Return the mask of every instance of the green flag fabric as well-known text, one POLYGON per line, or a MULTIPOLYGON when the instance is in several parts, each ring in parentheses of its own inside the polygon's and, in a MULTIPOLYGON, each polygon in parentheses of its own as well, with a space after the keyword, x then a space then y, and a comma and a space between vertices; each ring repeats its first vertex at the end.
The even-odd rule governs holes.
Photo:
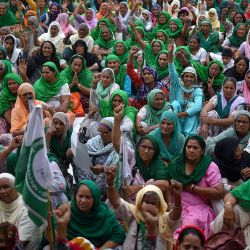
POLYGON ((47 187, 53 178, 53 174, 49 164, 47 153, 43 123, 42 108, 40 105, 34 107, 30 116, 28 124, 25 133, 16 168, 15 185, 17 191, 22 194, 24 202, 28 210, 29 216, 34 223, 39 227, 47 224, 48 210, 48 191, 47 187))

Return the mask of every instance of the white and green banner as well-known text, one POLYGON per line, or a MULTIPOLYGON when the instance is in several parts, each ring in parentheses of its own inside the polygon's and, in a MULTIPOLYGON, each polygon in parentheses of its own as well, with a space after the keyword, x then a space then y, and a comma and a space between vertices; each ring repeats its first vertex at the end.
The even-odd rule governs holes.
POLYGON ((48 210, 48 196, 47 185, 51 182, 53 178, 53 174, 49 164, 47 153, 43 121, 42 106, 35 106, 32 111, 29 120, 24 136, 19 158, 17 163, 16 170, 15 186, 18 192, 22 194, 24 202, 28 209, 30 217, 35 224, 39 227, 47 224, 48 210))

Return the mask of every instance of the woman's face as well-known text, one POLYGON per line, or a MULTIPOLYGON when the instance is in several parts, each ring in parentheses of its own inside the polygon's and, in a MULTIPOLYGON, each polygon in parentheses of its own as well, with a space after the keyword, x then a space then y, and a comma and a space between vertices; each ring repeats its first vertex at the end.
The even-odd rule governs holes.
POLYGON ((109 73, 105 72, 101 73, 101 79, 103 87, 104 88, 108 87, 109 85, 113 83, 113 79, 111 75, 109 73))
POLYGON ((158 22, 160 23, 158 24, 165 24, 167 21, 166 16, 164 14, 160 14, 158 22))
POLYGON ((98 25, 99 29, 101 29, 108 26, 107 25, 105 22, 100 22, 98 25))
POLYGON ((78 189, 76 196, 76 200, 77 206, 79 210, 85 213, 90 213, 94 204, 94 200, 92 196, 92 194, 89 188, 85 185, 81 185, 78 189))
POLYGON ((152 11, 153 15, 156 17, 159 15, 160 9, 156 8, 155 7, 152 11))
POLYGON ((142 13, 143 18, 146 22, 148 19, 148 15, 144 12, 145 13, 142 13))
POLYGON ((106 145, 110 143, 112 143, 112 131, 107 128, 107 127, 100 125, 98 129, 98 131, 104 144, 106 145))
POLYGON ((17 197, 17 194, 14 188, 9 179, 5 178, 1 178, 0 181, 0 201, 4 203, 9 204, 17 197))
POLYGON ((87 20, 90 21, 93 19, 93 14, 92 10, 88 10, 90 9, 87 10, 85 15, 87 20))
POLYGON ((112 38, 111 37, 110 30, 108 28, 104 28, 102 31, 102 36, 103 40, 108 41, 112 38))
POLYGON ((152 73, 148 70, 144 70, 143 73, 143 78, 145 83, 148 84, 155 82, 154 81, 154 77, 152 73))
POLYGON ((17 91, 19 87, 19 84, 13 80, 11 79, 9 79, 7 83, 8 84, 8 88, 11 93, 15 95, 17 94, 17 91))
POLYGON ((56 37, 58 35, 59 31, 58 27, 56 25, 52 25, 50 29, 50 33, 51 37, 56 37))
POLYGON ((55 78, 56 72, 53 72, 50 68, 45 66, 45 67, 42 68, 42 76, 46 81, 50 82, 54 82, 55 78))
POLYGON ((127 6, 125 5, 127 4, 121 3, 120 6, 120 12, 122 16, 125 16, 128 10, 127 6))
POLYGON ((79 5, 78 13, 81 15, 84 14, 85 10, 82 5, 79 5))
POLYGON ((183 78, 184 85, 187 87, 189 87, 195 84, 195 75, 191 73, 187 72, 188 73, 184 73, 183 78))
POLYGON ((79 43, 76 47, 76 54, 80 55, 84 55, 85 51, 84 47, 80 44, 79 43))
POLYGON ((71 68, 73 72, 78 74, 79 73, 80 73, 83 67, 82 62, 83 61, 79 58, 76 58, 72 61, 71 68))
POLYGON ((109 60, 107 64, 108 67, 111 68, 116 74, 118 72, 120 64, 120 62, 116 60, 109 60))
POLYGON ((159 93, 155 95, 153 103, 153 108, 157 110, 158 110, 162 109, 164 105, 165 99, 162 93, 159 93))
POLYGON ((246 29, 245 25, 240 25, 236 33, 237 33, 237 36, 241 38, 245 36, 246 30, 246 29))
POLYGON ((234 17, 235 24, 242 23, 243 21, 243 16, 240 14, 236 14, 234 17))
POLYGON ((210 13, 208 14, 210 19, 213 19, 215 15, 216 14, 212 12, 208 12, 210 13))
POLYGON ((245 136, 248 132, 250 129, 250 118, 249 120, 248 116, 244 115, 239 115, 235 121, 235 129, 237 133, 241 136, 245 136))
POLYGON ((234 83, 230 81, 227 81, 223 86, 223 90, 225 97, 227 101, 232 100, 230 99, 234 96, 236 89, 234 83))
POLYGON ((24 106, 28 107, 29 106, 28 101, 30 97, 33 97, 33 93, 31 92, 27 92, 21 95, 20 96, 21 100, 24 105, 24 106))
POLYGON ((161 68, 163 68, 167 67, 168 63, 168 55, 166 54, 161 54, 158 58, 158 63, 161 68))
POLYGON ((143 215, 145 213, 143 212, 148 212, 148 208, 152 208, 152 206, 158 209, 159 212, 160 208, 160 200, 157 194, 153 192, 148 192, 146 193, 145 193, 143 197, 140 205, 140 209, 143 215))
POLYGON ((112 102, 112 108, 114 109, 121 104, 123 104, 123 100, 119 95, 115 95, 112 102))
POLYGON ((189 63, 188 59, 188 55, 186 51, 184 49, 180 49, 176 54, 176 58, 178 59, 180 64, 184 67, 186 67, 189 63))
POLYGON ((237 63, 236 63, 235 67, 236 65, 236 71, 240 74, 244 74, 246 71, 248 67, 248 65, 247 65, 245 60, 241 59, 243 60, 241 60, 237 63))
POLYGON ((214 3, 214 0, 208 0, 204 1, 206 2, 208 7, 213 7, 214 3))
POLYGON ((199 49, 200 45, 199 47, 199 43, 196 38, 191 38, 189 41, 188 46, 189 44, 190 49, 199 49))
POLYGON ((208 23, 205 23, 201 24, 201 30, 203 34, 209 34, 210 32, 210 24, 208 23))
POLYGON ((178 30, 178 26, 177 25, 174 21, 170 21, 170 25, 169 23, 170 27, 170 29, 172 32, 176 32, 178 30))
POLYGON ((240 160, 242 156, 243 152, 242 147, 241 145, 238 145, 236 149, 234 154, 234 158, 237 160, 240 160))
POLYGON ((152 49, 154 54, 156 55, 160 52, 162 48, 160 43, 158 42, 154 42, 152 45, 152 49))
POLYGON ((53 48, 51 44, 47 42, 45 42, 42 47, 42 53, 45 58, 50 58, 53 53, 53 48))
POLYGON ((229 15, 230 20, 233 20, 235 15, 236 15, 237 12, 235 11, 231 11, 229 15))
POLYGON ((4 43, 4 46, 7 51, 8 52, 12 52, 14 47, 14 43, 12 39, 6 39, 4 43))
POLYGON ((245 8, 248 6, 248 0, 243 0, 241 1, 241 5, 244 9, 245 8))
POLYGON ((138 147, 138 149, 139 155, 142 161, 147 163, 152 161, 155 154, 155 151, 153 145, 151 141, 147 139, 143 139, 138 147))
POLYGON ((126 50, 124 44, 122 43, 117 43, 115 46, 115 50, 117 55, 123 55, 124 54, 126 50))
POLYGON ((187 143, 185 150, 186 152, 186 158, 191 161, 197 161, 201 159, 204 153, 204 151, 201 147, 198 141, 194 139, 190 139, 187 143))
POLYGON ((213 77, 215 78, 219 76, 221 69, 219 65, 214 63, 214 64, 211 65, 209 69, 209 77, 213 78, 213 77))
POLYGON ((38 0, 37 2, 36 0, 37 5, 41 8, 45 7, 45 1, 43 0, 38 0))
POLYGON ((0 16, 4 16, 7 12, 7 7, 5 5, 1 5, 0 3, 0 16))
POLYGON ((203 250, 202 244, 200 239, 197 235, 193 234, 190 233, 185 236, 184 237, 182 242, 180 243, 179 250, 203 250))
POLYGON ((158 32, 157 35, 157 39, 163 41, 165 43, 167 39, 164 33, 162 32, 158 32))
POLYGON ((248 88, 250 89, 250 71, 246 76, 245 81, 248 88))
POLYGON ((52 125, 56 130, 55 135, 60 136, 62 136, 63 135, 65 130, 65 126, 63 122, 60 120, 56 118, 55 117, 52 121, 52 125))
POLYGON ((168 136, 173 134, 174 130, 174 123, 166 119, 165 119, 161 121, 160 125, 161 133, 164 135, 168 136))
POLYGON ((107 5, 102 5, 101 9, 101 13, 104 17, 108 12, 108 8, 107 5))

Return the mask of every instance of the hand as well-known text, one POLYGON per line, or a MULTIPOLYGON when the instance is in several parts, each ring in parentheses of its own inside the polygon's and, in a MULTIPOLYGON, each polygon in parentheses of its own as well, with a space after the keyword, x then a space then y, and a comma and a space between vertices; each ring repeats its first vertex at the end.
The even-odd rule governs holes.
POLYGON ((61 205, 55 210, 53 210, 53 214, 55 215, 57 224, 63 225, 65 226, 69 223, 71 216, 71 211, 70 204, 68 203, 66 203, 61 205))
POLYGON ((73 86, 77 86, 79 83, 77 75, 77 74, 75 71, 74 76, 72 80, 72 84, 73 86))
POLYGON ((250 167, 247 167, 241 170, 241 174, 245 179, 249 179, 250 177, 250 167))
POLYGON ((56 129, 52 124, 47 130, 46 133, 48 133, 50 135, 56 135, 57 130, 56 129))
POLYGON ((114 186, 114 182, 116 174, 116 168, 115 166, 111 166, 107 168, 105 172, 106 174, 106 181, 107 185, 111 187, 112 186, 114 186))
POLYGON ((169 42, 168 47, 168 53, 172 54, 174 49, 174 42, 172 38, 169 42))
POLYGON ((13 150, 20 147, 22 144, 23 139, 23 135, 19 135, 19 136, 14 137, 12 141, 10 146, 12 150, 13 150))
POLYGON ((66 152, 66 155, 68 159, 70 159, 74 158, 74 156, 73 152, 71 148, 68 148, 66 152))
POLYGON ((225 206, 224 211, 223 222, 225 226, 226 229, 229 230, 233 228, 234 220, 234 213, 233 208, 231 204, 227 204, 229 205, 225 206))
POLYGON ((19 59, 19 64, 18 69, 19 73, 23 76, 26 75, 27 69, 27 64, 28 64, 26 60, 22 59, 20 61, 19 59))
POLYGON ((209 77, 207 83, 208 85, 208 89, 212 88, 213 87, 214 77, 210 78, 209 77))
POLYGON ((150 235, 154 236, 157 235, 159 227, 159 209, 154 205, 148 204, 143 202, 141 206, 141 211, 144 218, 147 230, 147 234, 150 235))
POLYGON ((210 117, 203 117, 202 122, 209 125, 214 125, 215 119, 210 117))
POLYGON ((200 129, 200 130, 199 134, 204 138, 206 139, 208 136, 208 125, 207 124, 203 124, 200 129))
POLYGON ((133 194, 137 193, 141 188, 141 186, 139 185, 132 185, 130 186, 126 186, 124 187, 124 191, 125 197, 129 197, 133 194))
POLYGON ((132 19, 130 19, 129 24, 133 32, 137 31, 136 30, 135 26, 132 19))
POLYGON ((179 182, 175 180, 171 180, 170 183, 170 192, 173 197, 173 199, 177 202, 179 202, 181 199, 182 188, 182 184, 179 182))
POLYGON ((94 89, 96 89, 98 83, 101 79, 101 74, 99 73, 94 73, 94 77, 92 85, 93 90, 94 89))
POLYGON ((113 111, 115 120, 116 120, 120 122, 122 121, 123 117, 124 108, 124 104, 122 104, 118 105, 117 107, 115 107, 113 111))
MULTIPOLYGON (((189 25, 190 21, 190 20, 188 16, 186 16, 184 20, 184 25, 189 25)), ((193 11, 193 8, 192 9, 193 11)))
POLYGON ((33 34, 37 35, 38 33, 38 31, 35 26, 31 25, 29 27, 33 34))
POLYGON ((113 7, 113 9, 115 12, 119 12, 120 11, 120 7, 119 4, 115 3, 113 7))
POLYGON ((137 61, 138 65, 142 65, 143 61, 143 56, 140 54, 138 54, 137 61))
POLYGON ((130 54, 134 56, 140 49, 137 47, 136 46, 132 46, 130 50, 130 54))
POLYGON ((104 167, 101 165, 96 165, 91 167, 90 166, 91 171, 95 174, 98 175, 102 173, 104 173, 104 167))

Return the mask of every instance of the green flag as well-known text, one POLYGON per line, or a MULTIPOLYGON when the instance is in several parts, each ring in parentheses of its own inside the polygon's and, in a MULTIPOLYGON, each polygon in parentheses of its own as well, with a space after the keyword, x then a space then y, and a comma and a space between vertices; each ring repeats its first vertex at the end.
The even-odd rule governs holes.
POLYGON ((35 224, 39 227, 47 224, 48 210, 48 184, 53 180, 53 174, 48 161, 43 122, 42 107, 40 106, 35 106, 32 111, 29 120, 24 136, 24 138, 21 149, 16 168, 15 185, 17 191, 22 194, 24 202, 28 210, 30 217, 35 224))

